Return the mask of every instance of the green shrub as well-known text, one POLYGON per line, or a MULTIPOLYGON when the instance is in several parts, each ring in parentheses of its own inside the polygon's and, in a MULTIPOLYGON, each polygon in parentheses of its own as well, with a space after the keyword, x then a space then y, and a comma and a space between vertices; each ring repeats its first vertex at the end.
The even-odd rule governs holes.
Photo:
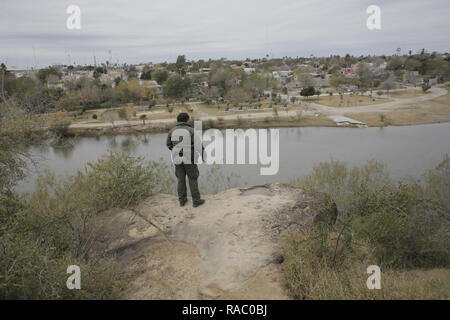
MULTIPOLYGON (((448 221, 444 218, 448 213, 445 200, 447 197, 441 195, 433 197, 434 192, 426 191, 434 189, 430 185, 429 181, 423 186, 419 183, 394 183, 389 177, 384 165, 371 161, 359 168, 348 169, 344 164, 334 161, 323 163, 314 168, 313 174, 303 179, 300 183, 304 188, 317 192, 325 192, 331 196, 339 208, 339 220, 341 224, 347 222, 355 241, 362 240, 372 246, 378 264, 390 267, 436 267, 450 265, 450 242, 446 231, 450 226, 448 221)), ((432 185, 439 184, 441 188, 449 180, 448 157, 436 168, 428 173, 428 177, 433 176, 432 185), (439 175, 435 174, 438 169, 439 175)))
MULTIPOLYGON (((371 161, 360 167, 349 169, 345 164, 335 161, 320 164, 314 168, 312 174, 302 179, 297 180, 294 184, 316 194, 324 192, 329 196, 311 207, 312 212, 319 214, 329 204, 324 200, 331 199, 337 206, 339 214, 335 225, 319 223, 299 233, 291 234, 285 242, 283 252, 285 259, 284 275, 287 286, 296 298, 326 299, 347 298, 396 298, 395 294, 385 291, 376 294, 370 293, 365 286, 365 267, 375 264, 393 274, 412 268, 433 268, 450 266, 450 226, 448 201, 450 174, 450 162, 447 155, 436 168, 428 172, 423 181, 406 183, 391 181, 384 165, 371 161)), ((411 296, 407 288, 409 284, 403 283, 402 297, 411 296)))
POLYGON ((98 238, 96 218, 111 208, 130 208, 151 194, 171 191, 173 180, 169 174, 167 166, 155 162, 145 163, 142 158, 138 158, 122 153, 112 153, 94 163, 90 163, 75 175, 60 181, 51 173, 46 173, 39 177, 36 184, 36 191, 29 195, 10 197, 0 202, 0 242, 4 246, 0 253, 0 296, 13 299, 104 299, 118 298, 121 292, 124 279, 113 257, 94 251, 94 245, 98 238), (82 290, 71 291, 66 288, 67 266, 75 264, 82 268, 82 290))

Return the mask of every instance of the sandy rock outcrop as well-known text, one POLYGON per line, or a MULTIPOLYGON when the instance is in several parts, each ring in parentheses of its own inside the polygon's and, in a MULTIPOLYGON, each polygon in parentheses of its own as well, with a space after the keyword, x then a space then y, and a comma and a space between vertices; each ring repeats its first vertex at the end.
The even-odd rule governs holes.
POLYGON ((102 216, 100 241, 96 242, 96 250, 115 252, 124 269, 130 275, 132 280, 127 291, 129 299, 288 299, 283 287, 280 266, 282 259, 280 251, 280 241, 287 230, 294 228, 300 228, 317 220, 310 209, 311 205, 318 198, 303 191, 280 184, 270 184, 246 189, 231 189, 215 195, 205 196, 206 204, 198 208, 193 208, 190 202, 184 207, 179 207, 176 197, 171 195, 156 195, 147 199, 134 210, 113 210, 102 216))

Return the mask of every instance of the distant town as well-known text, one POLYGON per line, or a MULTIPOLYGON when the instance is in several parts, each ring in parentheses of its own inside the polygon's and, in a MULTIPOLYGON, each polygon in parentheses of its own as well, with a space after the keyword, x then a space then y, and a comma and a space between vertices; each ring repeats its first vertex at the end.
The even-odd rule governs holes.
POLYGON ((398 53, 391 56, 346 56, 269 58, 238 60, 189 60, 181 54, 174 63, 144 63, 132 65, 96 61, 94 65, 54 65, 40 69, 18 70, 13 66, 1 65, 4 93, 35 114, 60 114, 52 121, 67 127, 98 127, 106 124, 114 128, 121 125, 144 125, 170 118, 174 109, 185 110, 196 117, 209 120, 211 125, 233 119, 242 123, 245 116, 249 120, 259 118, 269 123, 284 117, 277 112, 285 109, 291 122, 316 118, 314 124, 329 124, 365 126, 375 122, 367 117, 369 111, 377 114, 376 125, 395 124, 395 117, 389 123, 387 113, 399 110, 383 108, 378 111, 377 106, 396 106, 403 97, 405 104, 422 101, 421 95, 430 93, 428 101, 446 94, 447 90, 435 91, 433 87, 443 87, 450 78, 450 55, 446 53, 428 52, 424 49, 418 52, 398 53), (355 119, 346 116, 348 108, 374 106, 363 116, 355 119))

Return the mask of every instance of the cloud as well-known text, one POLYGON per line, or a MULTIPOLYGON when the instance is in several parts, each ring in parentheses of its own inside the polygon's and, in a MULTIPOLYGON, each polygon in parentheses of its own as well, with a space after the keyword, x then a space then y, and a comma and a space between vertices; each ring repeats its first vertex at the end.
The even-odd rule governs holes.
POLYGON ((446 0, 423 1, 419 0, 380 0, 376 2, 363 0, 301 0, 230 0, 226 1, 210 0, 130 0, 126 1, 108 0, 91 1, 87 0, 38 0, 31 2, 23 0, 3 0, 0 6, 0 60, 23 67, 32 66, 38 61, 40 66, 55 63, 67 63, 69 53, 71 60, 81 64, 92 63, 94 53, 99 61, 108 60, 108 50, 112 50, 113 61, 132 63, 151 61, 172 61, 180 54, 186 54, 189 59, 226 57, 230 58, 261 57, 268 53, 274 56, 299 56, 341 54, 391 54, 398 46, 405 51, 426 48, 430 50, 449 51, 450 3, 446 0), (371 3, 381 7, 382 30, 372 31, 366 29, 366 9, 371 3), (67 30, 66 25, 66 8, 73 3, 81 8, 81 30, 67 30))

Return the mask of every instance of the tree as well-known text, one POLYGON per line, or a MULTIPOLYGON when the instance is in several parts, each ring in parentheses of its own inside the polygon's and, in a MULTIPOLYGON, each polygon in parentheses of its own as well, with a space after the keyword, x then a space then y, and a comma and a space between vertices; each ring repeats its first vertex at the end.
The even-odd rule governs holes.
POLYGON ((144 66, 140 79, 143 80, 151 80, 152 78, 152 72, 153 70, 147 65, 145 66, 144 66))
POLYGON ((135 66, 130 66, 125 68, 126 74, 127 72, 128 79, 136 79, 138 75, 137 70, 135 66))
POLYGON ((386 68, 389 70, 390 70, 394 71, 403 69, 403 60, 401 57, 397 56, 393 56, 388 63, 388 64, 386 68))
POLYGON ((243 88, 248 92, 251 92, 253 95, 260 96, 262 95, 264 91, 267 87, 267 79, 262 75, 255 73, 254 73, 244 80, 243 84, 243 88))
POLYGON ((228 91, 226 95, 226 99, 231 102, 237 104, 242 103, 249 100, 249 95, 247 91, 240 87, 235 87, 228 90, 228 91))
POLYGON ((179 55, 175 64, 178 72, 181 75, 185 75, 186 71, 186 59, 184 55, 179 55))
POLYGON ((306 73, 300 73, 297 77, 299 82, 302 87, 306 87, 314 85, 314 79, 310 74, 306 73))
POLYGON ((345 84, 346 82, 344 78, 340 75, 333 75, 330 80, 329 82, 330 86, 336 88, 336 89, 340 87, 338 86, 345 84))
POLYGON ((423 92, 425 93, 432 87, 428 84, 423 84, 422 87, 423 92))
POLYGON ((143 122, 143 125, 145 125, 145 121, 147 117, 147 115, 146 114, 142 114, 140 117, 140 118, 143 122))
POLYGON ((309 97, 314 95, 315 94, 315 90, 314 87, 310 86, 309 87, 303 88, 300 93, 301 96, 304 96, 309 97))
POLYGON ((38 118, 33 116, 9 99, 6 100, 4 94, 0 91, 0 173, 0 235, 3 227, 3 219, 5 211, 2 211, 1 202, 13 193, 13 189, 18 181, 25 177, 25 171, 27 167, 28 160, 30 160, 31 154, 28 147, 30 144, 38 142, 41 137, 39 136, 40 128, 45 124, 38 118))
POLYGON ((209 84, 212 86, 217 86, 219 89, 219 93, 221 96, 226 94, 227 90, 234 86, 238 81, 243 80, 246 76, 245 72, 241 71, 233 71, 231 68, 219 65, 220 66, 214 66, 209 75, 209 84))
POLYGON ((140 81, 136 79, 132 79, 132 80, 128 82, 128 89, 129 99, 134 102, 140 102, 141 104, 142 100, 147 99, 147 93, 145 89, 139 82, 140 81))
POLYGON ((122 78, 120 77, 116 77, 114 80, 115 87, 117 87, 122 80, 122 78))
POLYGON ((190 78, 186 77, 184 78, 178 75, 172 77, 167 80, 164 86, 164 92, 166 96, 173 98, 180 99, 186 95, 191 86, 191 83, 190 78))
POLYGON ((374 75, 373 74, 369 68, 365 63, 359 63, 358 65, 357 72, 358 76, 359 74, 359 87, 361 92, 363 92, 367 91, 367 88, 370 87, 372 93, 374 75))
POLYGON ((156 81, 157 81, 157 83, 161 85, 165 83, 163 82, 166 82, 169 76, 168 71, 164 69, 158 69, 151 74, 152 79, 156 81))
MULTIPOLYGON (((5 78, 12 78, 14 77, 12 73, 9 71, 7 69, 6 65, 3 63, 1 63, 0 68, 0 75, 2 82, 4 79, 5 78)), ((4 87, 0 88, 1 89, 4 87)))
POLYGON ((345 58, 344 59, 345 65, 348 69, 351 66, 353 59, 352 55, 351 57, 350 54, 346 54, 345 58))
POLYGON ((57 67, 52 66, 47 68, 41 69, 39 70, 37 76, 41 83, 47 85, 49 78, 52 75, 56 76, 59 80, 62 76, 62 74, 60 71, 57 67))
POLYGON ((150 100, 149 101, 149 105, 148 103, 149 109, 152 109, 155 105, 156 107, 156 100, 152 99, 150 100))
POLYGON ((389 95, 389 91, 396 88, 396 84, 395 79, 393 75, 391 75, 384 81, 380 84, 380 88, 386 90, 388 95, 389 95))
POLYGON ((137 112, 135 107, 131 106, 127 106, 125 110, 126 114, 126 119, 129 120, 136 116, 137 112))

